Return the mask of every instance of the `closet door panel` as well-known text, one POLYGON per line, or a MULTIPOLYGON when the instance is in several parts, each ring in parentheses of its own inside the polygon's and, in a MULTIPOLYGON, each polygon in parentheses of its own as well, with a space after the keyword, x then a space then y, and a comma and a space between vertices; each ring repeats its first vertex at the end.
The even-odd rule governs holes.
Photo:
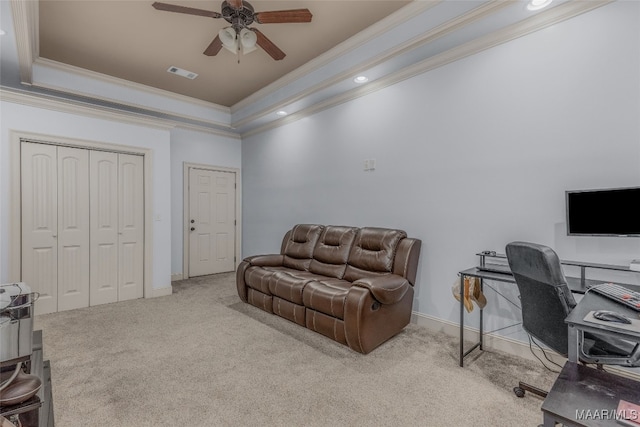
POLYGON ((64 147, 58 147, 57 161, 58 209, 58 311, 60 311, 89 306, 89 152, 83 149, 64 147))
POLYGON ((58 272, 57 253, 58 249, 57 234, 57 147, 48 145, 23 142, 21 146, 21 194, 22 198, 21 207, 22 219, 21 223, 22 231, 22 269, 21 276, 23 281, 30 286, 31 290, 40 294, 39 300, 35 304, 35 314, 49 313, 57 311, 57 280, 58 272))
POLYGON ((144 219, 143 156, 119 154, 119 180, 118 184, 119 228, 119 280, 118 297, 119 301, 143 297, 144 247, 144 219))
POLYGON ((95 305, 116 302, 118 298, 118 234, 119 230, 118 217, 118 154, 99 151, 90 151, 90 217, 91 221, 90 246, 90 305, 95 305))

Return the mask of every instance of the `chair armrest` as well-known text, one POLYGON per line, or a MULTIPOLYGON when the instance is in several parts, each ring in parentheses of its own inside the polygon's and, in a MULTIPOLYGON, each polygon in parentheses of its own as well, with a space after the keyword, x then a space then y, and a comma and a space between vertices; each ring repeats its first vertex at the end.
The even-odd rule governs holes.
POLYGON ((284 256, 280 254, 273 254, 271 255, 263 255, 253 256, 245 258, 245 261, 249 262, 253 266, 260 266, 264 267, 268 266, 273 267, 282 266, 283 264, 284 256))
POLYGON ((398 275, 392 274, 376 277, 359 279, 353 282, 353 286, 363 287, 369 290, 375 298, 378 301, 383 304, 393 304, 399 302, 405 294, 411 285, 409 284, 408 280, 398 275))

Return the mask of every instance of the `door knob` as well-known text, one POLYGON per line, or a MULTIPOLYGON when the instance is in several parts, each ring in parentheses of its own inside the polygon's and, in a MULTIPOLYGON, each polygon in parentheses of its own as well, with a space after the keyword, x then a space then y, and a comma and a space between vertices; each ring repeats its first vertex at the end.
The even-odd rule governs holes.
POLYGON ((195 231, 195 227, 191 227, 190 231, 191 229, 191 231, 195 231))

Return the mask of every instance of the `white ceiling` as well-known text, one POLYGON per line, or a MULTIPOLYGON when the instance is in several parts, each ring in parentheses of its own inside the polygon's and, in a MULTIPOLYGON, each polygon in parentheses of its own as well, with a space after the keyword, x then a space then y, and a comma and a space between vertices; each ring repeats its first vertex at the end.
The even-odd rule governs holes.
MULTIPOLYGON (((3 96, 18 90, 69 98, 71 102, 96 105, 100 108, 125 110, 132 114, 157 117, 173 125, 239 136, 250 134, 286 123, 510 40, 544 28, 606 4, 610 0, 555 0, 548 8, 534 12, 527 10, 525 0, 472 0, 414 1, 402 7, 402 1, 252 1, 256 11, 308 7, 315 16, 310 24, 264 24, 259 29, 288 54, 284 61, 275 61, 262 51, 249 53, 238 65, 232 53, 223 50, 213 58, 201 54, 223 23, 203 17, 158 11, 151 7, 152 1, 73 1, 43 0, 39 3, 21 0, 0 0, 1 26, 8 34, 2 37, 1 54, 3 96), (377 10, 354 26, 347 20, 333 19, 342 11, 349 16, 366 7, 377 10), (165 72, 170 64, 201 74, 194 82, 165 72), (353 77, 365 73, 370 81, 363 85, 354 84, 353 77), (329 42, 318 34, 342 34, 329 42), (195 82, 207 82, 196 91, 189 85, 195 82), (276 116, 275 112, 284 109, 290 114, 285 117, 276 116), (180 37, 170 33, 179 28, 180 37)), ((209 10, 219 10, 218 2, 184 2, 167 0, 166 3, 183 4, 209 10)))

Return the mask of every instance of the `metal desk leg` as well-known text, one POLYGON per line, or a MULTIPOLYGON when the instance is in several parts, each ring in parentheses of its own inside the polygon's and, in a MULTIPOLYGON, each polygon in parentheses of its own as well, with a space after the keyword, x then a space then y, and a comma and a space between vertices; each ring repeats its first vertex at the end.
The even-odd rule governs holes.
MULTIPOLYGON (((483 308, 478 305, 480 312, 479 317, 480 315, 479 323, 480 321, 479 330, 479 346, 480 350, 483 350, 483 308)), ((480 281, 480 288, 482 294, 483 292, 483 280, 481 277, 480 279, 476 279, 480 281)))
POLYGON ((568 329, 568 361, 575 363, 578 363, 578 355, 580 343, 579 331, 573 325, 569 325, 567 329, 568 329))
POLYGON ((459 366, 463 368, 464 348, 464 278, 465 276, 461 274, 460 277, 460 353, 459 366))

